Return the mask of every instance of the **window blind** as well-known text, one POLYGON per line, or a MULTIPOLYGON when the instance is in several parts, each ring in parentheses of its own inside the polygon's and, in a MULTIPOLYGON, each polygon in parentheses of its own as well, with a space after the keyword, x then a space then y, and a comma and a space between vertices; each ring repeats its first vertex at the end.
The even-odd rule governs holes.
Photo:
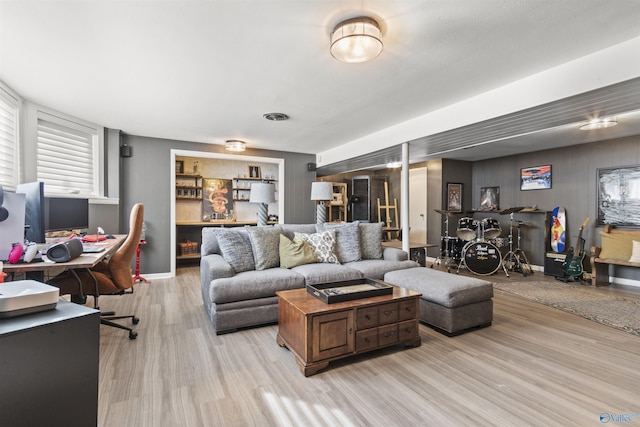
POLYGON ((9 94, 0 87, 0 183, 8 189, 14 189, 17 183, 18 167, 17 168, 18 160, 18 100, 9 94))
POLYGON ((93 197, 97 195, 97 180, 95 174, 97 170, 97 132, 85 126, 63 119, 57 118, 50 120, 39 114, 37 129, 37 180, 45 183, 46 193, 67 194, 72 194, 84 197, 93 197))

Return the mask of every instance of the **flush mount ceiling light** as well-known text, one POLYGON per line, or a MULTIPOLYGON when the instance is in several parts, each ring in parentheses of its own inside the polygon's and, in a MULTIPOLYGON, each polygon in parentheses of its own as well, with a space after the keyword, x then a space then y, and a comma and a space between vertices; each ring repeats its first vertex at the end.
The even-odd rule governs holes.
POLYGON ((382 35, 378 23, 370 17, 359 17, 343 21, 338 24, 331 35, 331 44, 330 51, 333 57, 343 62, 350 63, 358 63, 367 61, 376 58, 383 50, 382 35))
POLYGON ((579 129, 582 130, 590 130, 606 128, 614 126, 618 124, 617 119, 607 118, 600 118, 591 120, 585 124, 581 125, 579 129))
POLYGON ((244 141, 238 140, 226 140, 225 143, 225 149, 228 151, 238 152, 242 152, 246 150, 246 145, 244 141))

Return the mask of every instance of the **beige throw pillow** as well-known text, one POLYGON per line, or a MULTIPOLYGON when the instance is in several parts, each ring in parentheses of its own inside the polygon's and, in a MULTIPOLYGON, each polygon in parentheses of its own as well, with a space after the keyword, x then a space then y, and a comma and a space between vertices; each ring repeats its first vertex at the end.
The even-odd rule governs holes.
POLYGON ((297 236, 292 240, 281 234, 280 239, 279 253, 280 259, 280 267, 285 268, 292 268, 303 264, 316 263, 318 260, 312 247, 306 242, 297 236))
POLYGON ((633 243, 632 254, 629 260, 629 262, 640 263, 640 241, 635 241, 634 239, 633 243))

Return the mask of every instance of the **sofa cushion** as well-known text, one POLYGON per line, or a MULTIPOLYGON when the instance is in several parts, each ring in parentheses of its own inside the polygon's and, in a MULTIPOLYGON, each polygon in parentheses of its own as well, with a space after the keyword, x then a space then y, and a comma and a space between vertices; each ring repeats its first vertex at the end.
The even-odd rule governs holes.
POLYGON ((336 239, 335 250, 339 263, 345 263, 361 260, 360 233, 358 226, 359 222, 353 222, 351 223, 326 223, 317 225, 317 231, 320 232, 330 230, 334 230, 336 239))
POLYGON ((216 232, 221 229, 217 227, 203 227, 202 232, 201 255, 204 256, 211 254, 221 254, 219 244, 216 236, 216 232))
POLYGON ((383 222, 377 223, 359 223, 361 252, 361 259, 365 260, 368 259, 381 259, 383 256, 383 250, 381 245, 383 232, 383 222))
POLYGON ((640 263, 640 241, 633 240, 632 254, 630 258, 629 261, 630 262, 640 263))
POLYGON ((260 271, 255 270, 239 273, 232 277, 215 279, 210 283, 208 290, 211 302, 215 304, 221 304, 238 301, 250 300, 268 297, 275 297, 276 291, 300 288, 305 287, 304 277, 292 270, 277 268, 272 268, 260 271))
POLYGON ((223 257, 232 267, 236 273, 242 272, 255 269, 254 257, 251 244, 248 233, 243 229, 233 229, 229 230, 220 228, 215 233, 218 244, 223 257))
POLYGON ((280 263, 281 268, 292 268, 301 265, 317 262, 317 257, 312 247, 305 241, 299 237, 294 237, 293 241, 284 235, 280 233, 280 245, 279 247, 280 263))
POLYGON ((280 264, 279 251, 281 228, 278 224, 272 227, 246 227, 252 247, 256 270, 263 270, 269 268, 278 267, 280 264))
POLYGON ((295 236, 295 232, 301 233, 312 234, 316 232, 316 224, 281 224, 283 234, 287 237, 292 240, 295 236))
POLYGON ((310 244, 314 251, 320 263, 339 263, 337 256, 335 253, 335 232, 331 230, 328 230, 323 232, 310 234, 296 232, 295 236, 300 238, 310 244))
POLYGON ((387 272, 412 268, 420 267, 420 264, 411 260, 391 260, 391 261, 379 259, 373 260, 362 260, 345 264, 348 267, 360 271, 364 277, 382 280, 384 276, 387 272))
POLYGON ((329 283, 339 281, 360 279, 364 277, 360 271, 338 264, 330 264, 315 263, 311 264, 307 264, 295 267, 291 270, 304 276, 306 285, 311 285, 321 283, 329 283))

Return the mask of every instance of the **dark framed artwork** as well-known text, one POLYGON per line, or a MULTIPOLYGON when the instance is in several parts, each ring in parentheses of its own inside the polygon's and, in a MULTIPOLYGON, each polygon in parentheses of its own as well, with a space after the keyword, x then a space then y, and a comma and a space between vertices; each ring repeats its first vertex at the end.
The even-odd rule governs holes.
POLYGON ((636 227, 640 227, 640 165, 636 166, 631 166, 612 168, 605 168, 597 169, 597 225, 602 225, 609 224, 619 226, 636 227))
POLYGON ((212 219, 223 219, 230 214, 233 209, 232 179, 203 178, 203 202, 202 206, 203 212, 203 216, 212 219))
POLYGON ((176 160, 175 163, 175 173, 178 174, 183 174, 184 172, 184 161, 180 160, 176 160))
POLYGON ((552 185, 552 180, 551 165, 539 166, 522 168, 520 174, 520 190, 528 190, 551 189, 552 185))
POLYGON ((462 212, 462 194, 463 184, 459 183, 447 183, 447 205, 446 210, 450 212, 457 213, 462 212))
POLYGON ((480 210, 493 211, 499 210, 500 187, 481 187, 480 200, 480 210))
POLYGON ((261 177, 261 170, 260 166, 252 165, 250 165, 248 166, 249 170, 249 178, 256 178, 260 179, 261 177))

